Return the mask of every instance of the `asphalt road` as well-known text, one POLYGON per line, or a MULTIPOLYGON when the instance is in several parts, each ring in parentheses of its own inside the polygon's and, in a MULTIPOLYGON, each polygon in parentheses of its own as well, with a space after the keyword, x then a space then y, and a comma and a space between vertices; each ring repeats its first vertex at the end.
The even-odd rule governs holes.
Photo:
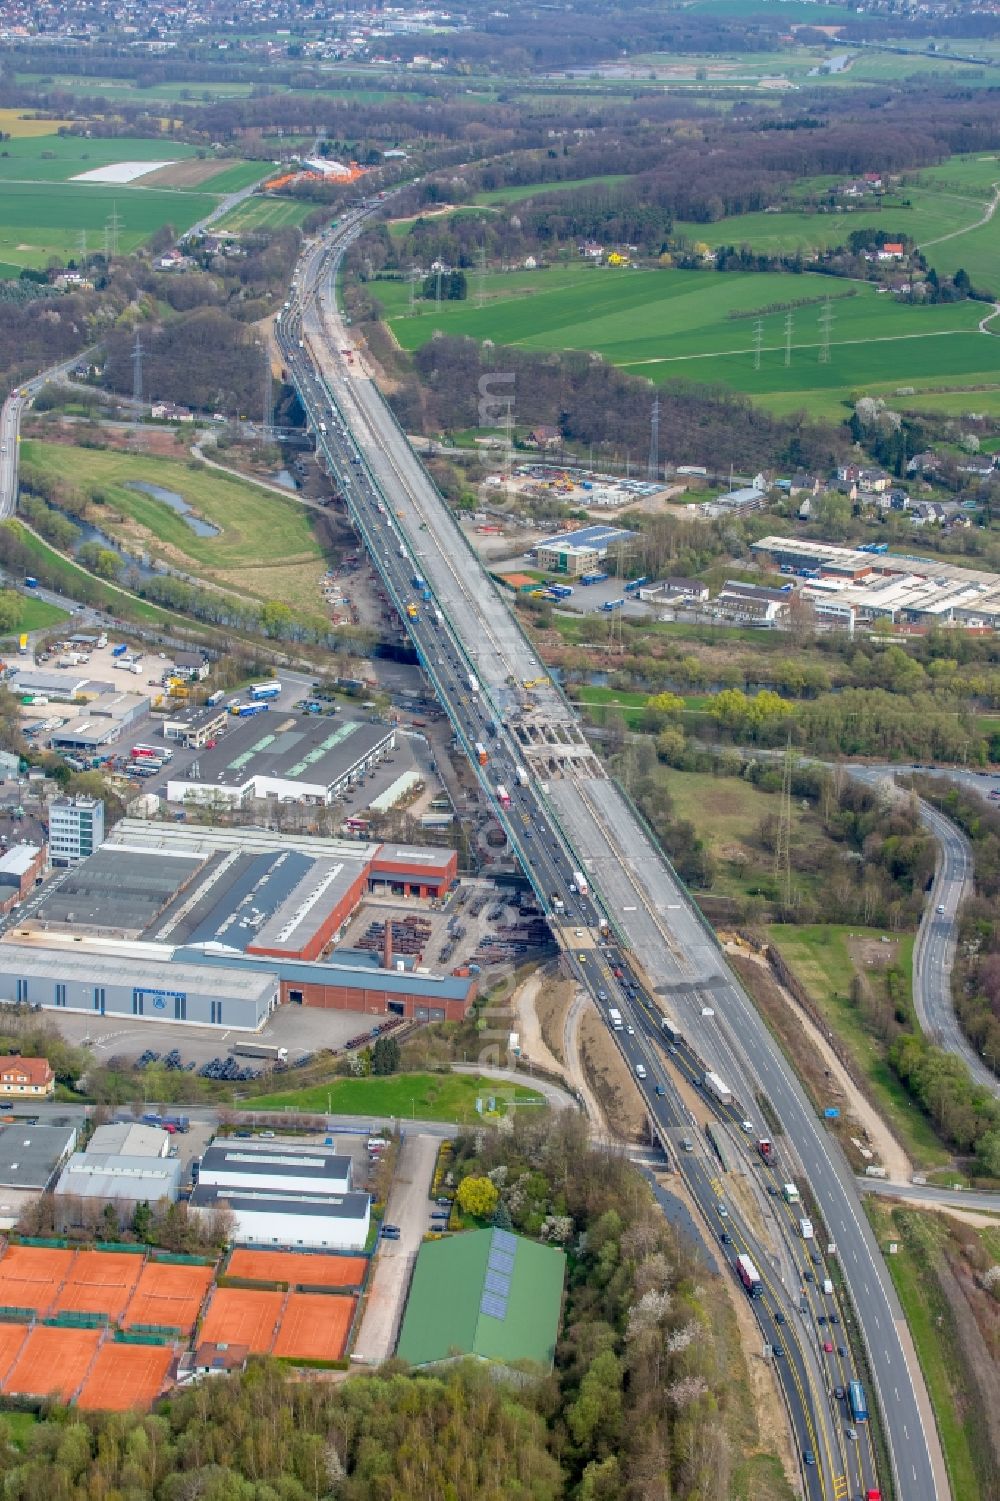
MULTIPOLYGON (((807 1176, 836 1249, 858 1317, 852 1340, 865 1345, 900 1492, 911 1501, 930 1501, 939 1491, 898 1328, 903 1318, 846 1162, 821 1125, 707 929, 624 798, 589 757, 589 773, 574 772, 562 748, 586 744, 576 721, 450 516, 368 378, 344 353, 352 339, 336 311, 332 283, 340 253, 357 233, 362 214, 348 213, 330 240, 313 243, 298 270, 295 294, 278 327, 282 351, 331 472, 339 477, 353 518, 420 655, 422 665, 474 765, 482 766, 477 744, 488 752, 481 780, 545 909, 557 919, 556 895, 567 907, 561 932, 584 982, 601 1005, 611 993, 597 980, 603 916, 639 964, 639 976, 656 976, 655 1007, 679 1023, 698 1069, 713 1068, 725 1075, 743 1112, 760 1121, 759 1093, 784 1126, 788 1156, 807 1176), (575 869, 587 872, 587 892, 572 891, 575 869), (521 687, 531 681, 530 705, 521 687)), ((793 1377, 782 1382, 803 1450, 818 1433, 817 1465, 802 1469, 810 1494, 839 1499, 852 1484, 836 1441, 842 1416, 803 1356, 801 1410, 796 1417, 793 1377)), ((648 1071, 643 1087, 655 1120, 664 1107, 652 1084, 653 1046, 637 1027, 632 1043, 648 1071)))
MULTIPOLYGON (((963 1060, 976 1082, 1000 1097, 1000 1080, 980 1059, 961 1028, 954 1007, 951 984, 961 906, 973 890, 974 868, 971 844, 963 832, 950 820, 921 798, 919 804, 920 819, 934 838, 939 851, 934 880, 926 902, 914 946, 912 994, 921 1030, 939 1046, 963 1060)), ((894 773, 901 768, 851 768, 851 776, 872 783, 882 779, 895 786, 894 773)), ((964 774, 978 792, 984 783, 973 774, 964 774)))

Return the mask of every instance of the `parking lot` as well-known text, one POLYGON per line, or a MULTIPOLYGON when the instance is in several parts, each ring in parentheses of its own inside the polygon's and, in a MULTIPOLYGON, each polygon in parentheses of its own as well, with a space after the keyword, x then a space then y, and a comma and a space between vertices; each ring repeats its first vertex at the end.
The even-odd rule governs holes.
MULTIPOLYGON (((68 1041, 91 1046, 96 1059, 105 1065, 112 1056, 134 1061, 144 1051, 151 1048, 163 1054, 177 1048, 183 1060, 200 1066, 215 1057, 226 1057, 231 1047, 242 1041, 261 1041, 287 1047, 290 1061, 321 1048, 340 1048, 355 1035, 370 1028, 377 1019, 356 1013, 288 1004, 278 1009, 259 1034, 247 1034, 224 1029, 143 1021, 133 1024, 120 1018, 108 1018, 50 1011, 45 1014, 68 1041)), ((258 1066, 251 1058, 241 1061, 258 1066)))

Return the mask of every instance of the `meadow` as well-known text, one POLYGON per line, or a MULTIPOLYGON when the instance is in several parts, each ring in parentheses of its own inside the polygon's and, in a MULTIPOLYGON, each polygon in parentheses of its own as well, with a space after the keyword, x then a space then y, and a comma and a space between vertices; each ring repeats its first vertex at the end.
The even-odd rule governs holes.
POLYGON ((75 448, 30 439, 22 444, 22 461, 26 475, 33 469, 88 493, 100 490, 106 503, 97 519, 102 529, 118 540, 138 545, 184 571, 227 589, 265 599, 275 599, 304 610, 318 611, 321 602, 318 583, 325 566, 307 509, 251 482, 181 460, 75 448), (218 536, 198 537, 184 518, 163 501, 128 487, 137 483, 156 485, 180 495, 197 515, 220 529, 218 536))
POLYGON ((213 194, 86 184, 6 183, 0 186, 0 261, 20 267, 43 269, 52 255, 67 260, 79 253, 82 233, 86 235, 89 249, 103 248, 105 229, 113 214, 118 214, 118 248, 122 254, 136 249, 157 229, 168 223, 179 234, 208 214, 219 201, 213 194))
MULTIPOLYGON (((196 155, 195 147, 167 140, 130 137, 88 139, 81 136, 62 136, 50 134, 14 139, 0 146, 0 182, 64 183, 76 175, 122 161, 181 161, 196 155)), ((0 202, 6 198, 6 189, 0 187, 0 202)))
POLYGON ((263 228, 274 229, 300 225, 309 214, 314 211, 317 205, 307 201, 277 197, 254 195, 244 200, 216 223, 215 228, 239 233, 263 228))
MULTIPOLYGON (((410 315, 406 284, 381 282, 378 293, 396 338, 404 348, 418 348, 438 330, 529 348, 594 350, 621 368, 659 383, 677 378, 732 387, 780 411, 800 407, 830 416, 853 391, 893 392, 903 380, 911 387, 985 386, 1000 389, 1000 340, 977 329, 986 309, 973 301, 925 307, 903 303, 869 285, 822 277, 663 270, 601 270, 569 264, 543 273, 517 272, 485 277, 485 304, 424 302, 410 315), (793 310, 790 358, 786 364, 784 310, 765 312, 770 306, 807 298, 810 304, 793 310), (829 293, 832 319, 828 362, 823 361, 822 313, 829 293), (754 332, 758 314, 763 334, 759 368, 755 368, 754 332)), ((986 409, 991 392, 975 392, 975 409, 986 409)))
POLYGON ((415 1073, 377 1078, 340 1079, 330 1084, 253 1098, 250 1104, 254 1110, 301 1110, 307 1112, 341 1113, 384 1118, 433 1120, 471 1124, 477 1119, 476 1100, 481 1098, 485 1112, 490 1098, 496 1099, 499 1111, 504 1111, 511 1088, 517 1102, 537 1107, 544 1104, 542 1096, 522 1085, 512 1086, 504 1081, 462 1074, 428 1074, 415 1073))

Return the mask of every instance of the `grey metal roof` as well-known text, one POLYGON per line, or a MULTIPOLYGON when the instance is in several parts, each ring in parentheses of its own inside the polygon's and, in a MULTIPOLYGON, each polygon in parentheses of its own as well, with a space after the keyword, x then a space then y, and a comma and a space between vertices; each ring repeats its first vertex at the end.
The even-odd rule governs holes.
POLYGON ((113 1153, 74 1153, 56 1184, 55 1192, 57 1196, 71 1195, 89 1198, 124 1198, 137 1201, 146 1200, 153 1202, 164 1197, 176 1199, 182 1170, 179 1158, 154 1158, 113 1153))
POLYGON ((40 846, 24 843, 9 848, 0 857, 0 874, 25 875, 40 852, 40 846))
POLYGON ((167 1156, 169 1137, 162 1129, 133 1122, 117 1122, 96 1127, 87 1145, 86 1152, 88 1156, 111 1154, 155 1159, 167 1156))
POLYGON ((56 1168, 75 1143, 77 1132, 74 1126, 39 1125, 16 1121, 0 1131, 0 1185, 5 1187, 45 1189, 56 1168))
POLYGON ((204 862, 199 856, 189 854, 133 852, 117 846, 104 845, 88 859, 72 870, 67 878, 42 902, 38 915, 39 921, 138 933, 152 921, 178 891, 188 883, 204 862))
POLYGON ((9 685, 12 691, 16 693, 34 692, 65 700, 71 699, 84 689, 88 680, 75 675, 71 672, 51 673, 32 670, 15 671, 9 685))
POLYGON ((276 1190, 232 1189, 199 1183, 191 1195, 190 1204, 196 1208, 210 1208, 221 1202, 229 1205, 233 1210, 294 1216, 365 1220, 370 1211, 370 1196, 363 1193, 350 1193, 333 1195, 283 1193, 276 1190))
POLYGON ((456 852, 450 848, 430 846, 399 846, 383 845, 374 859, 376 864, 382 861, 397 862, 403 861, 427 868, 431 867, 446 868, 456 852))
POLYGON ((315 1149, 308 1152, 283 1151, 280 1147, 262 1148, 235 1141, 227 1144, 217 1142, 208 1148, 202 1159, 201 1176, 216 1175, 227 1171, 242 1175, 257 1175, 270 1181, 275 1190, 280 1190, 282 1176, 286 1173, 297 1178, 314 1180, 317 1189, 322 1188, 327 1180, 350 1180, 352 1157, 315 1149))
POLYGON ((595 524, 570 532, 559 533, 535 544, 536 549, 590 548, 603 550, 616 541, 628 539, 637 535, 635 531, 605 524, 595 524))
POLYGON ((327 787, 344 777, 354 765, 391 738, 395 729, 382 724, 319 716, 296 716, 273 710, 242 720, 235 720, 222 742, 213 749, 202 752, 187 769, 171 776, 172 782, 243 788, 258 776, 327 787))

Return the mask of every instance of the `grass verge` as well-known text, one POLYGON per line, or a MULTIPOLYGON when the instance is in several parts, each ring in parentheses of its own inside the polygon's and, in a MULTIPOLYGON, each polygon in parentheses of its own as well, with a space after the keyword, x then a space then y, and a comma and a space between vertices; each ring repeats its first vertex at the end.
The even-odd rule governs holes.
POLYGON ((29 595, 20 596, 20 613, 16 624, 9 636, 13 637, 23 632, 30 632, 47 629, 69 618, 68 612, 46 601, 29 595))
MULTIPOLYGON (((244 1108, 255 1110, 298 1110, 313 1113, 350 1114, 469 1123, 477 1119, 476 1100, 482 1099, 484 1115, 490 1098, 495 1098, 499 1114, 504 1112, 510 1086, 505 1081, 461 1074, 437 1074, 415 1073, 376 1078, 341 1079, 332 1084, 256 1097, 246 1102, 244 1108)), ((514 1085, 514 1101, 536 1106, 545 1102, 536 1091, 514 1085)))
MULTIPOLYGON (((942 1166, 951 1159, 931 1124, 887 1064, 884 1044, 866 1029, 849 993, 856 969, 849 946, 850 940, 879 942, 881 931, 837 925, 775 925, 770 926, 768 936, 826 1019, 830 1029, 851 1053, 858 1073, 868 1078, 874 1103, 914 1163, 924 1167, 942 1166)), ((913 934, 901 934, 895 965, 905 973, 908 987, 911 983, 913 934)))

